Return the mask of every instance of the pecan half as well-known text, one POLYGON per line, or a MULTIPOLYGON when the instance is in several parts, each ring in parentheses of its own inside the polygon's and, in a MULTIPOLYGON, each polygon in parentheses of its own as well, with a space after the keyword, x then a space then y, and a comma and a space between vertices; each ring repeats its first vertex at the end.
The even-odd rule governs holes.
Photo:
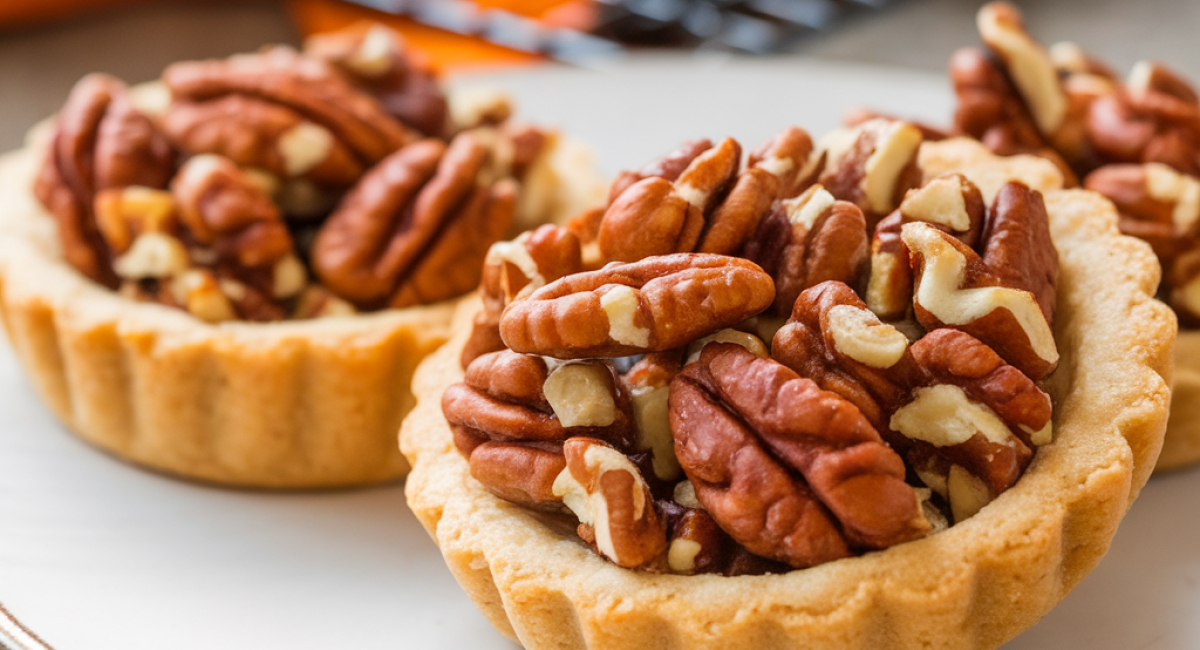
POLYGON ((119 280, 112 267, 111 254, 96 226, 93 203, 96 193, 106 189, 140 186, 157 189, 165 188, 175 168, 175 152, 151 120, 136 110, 128 97, 128 90, 120 81, 107 75, 93 74, 83 78, 74 86, 56 121, 53 139, 34 186, 35 195, 55 217, 64 255, 70 264, 90 279, 113 289, 119 280))
POLYGON ((923 480, 949 501, 956 522, 966 518, 1016 482, 1032 458, 1033 449, 1052 440, 1052 401, 1026 375, 1005 362, 985 344, 962 331, 944 329, 932 331, 909 348, 917 373, 909 400, 890 415, 889 427, 909 440, 904 452, 923 480), (970 476, 955 476, 954 467, 964 470, 970 476), (986 490, 979 490, 976 482, 982 483, 986 490))
POLYGON ((1158 162, 1190 175, 1200 175, 1200 104, 1195 91, 1187 81, 1161 64, 1140 61, 1134 68, 1122 91, 1099 98, 1090 105, 1087 115, 1087 133, 1097 152, 1107 162, 1143 163, 1158 162))
POLYGON ((798 197, 780 202, 775 210, 761 222, 757 231, 742 249, 741 256, 757 263, 774 279, 776 291, 775 299, 768 313, 774 316, 786 317, 802 291, 821 282, 838 281, 854 285, 866 269, 868 249, 866 219, 858 207, 846 201, 838 201, 820 185, 813 185, 798 197))
POLYGON ((512 241, 493 244, 485 258, 479 287, 483 308, 474 316, 472 332, 459 359, 464 369, 474 359, 485 353, 500 350, 505 347, 499 332, 500 317, 505 307, 514 300, 527 295, 549 282, 582 270, 581 244, 578 237, 571 230, 550 224, 546 224, 533 231, 527 231, 512 241))
POLYGON ((1001 188, 992 207, 984 238, 982 256, 942 231, 920 221, 904 225, 900 236, 908 249, 915 278, 914 311, 918 320, 927 329, 949 326, 970 333, 995 350, 1000 356, 1037 380, 1047 375, 1057 366, 1058 354, 1052 331, 1058 256, 1049 237, 1048 222, 1040 194, 1012 181, 1001 188))
POLYGON ((186 151, 223 154, 240 165, 265 169, 281 178, 306 178, 321 186, 345 187, 353 183, 364 170, 420 136, 385 113, 374 99, 353 87, 326 62, 302 55, 289 48, 281 46, 227 59, 176 63, 164 70, 163 80, 172 92, 172 102, 162 121, 164 130, 186 151))
POLYGON ((220 260, 241 267, 263 267, 273 264, 293 252, 292 240, 279 212, 269 197, 232 161, 215 155, 199 155, 188 159, 172 182, 171 190, 179 209, 180 217, 192 241, 215 252, 220 260))
POLYGON ((907 191, 920 184, 921 172, 917 164, 917 154, 923 140, 920 130, 908 123, 884 119, 872 119, 855 126, 835 130, 821 140, 818 150, 822 160, 817 181, 837 199, 848 201, 858 206, 867 218, 868 227, 872 230, 878 221, 896 208, 907 191))
POLYGON ((673 381, 670 406, 676 451, 700 502, 725 531, 750 551, 800 568, 850 555, 850 548, 882 548, 921 536, 930 530, 913 489, 904 482, 905 466, 853 405, 777 363, 730 344, 712 344, 673 381))
POLYGON ((694 253, 685 253, 653 257, 627 264, 611 264, 599 270, 571 275, 556 281, 509 305, 501 318, 501 336, 512 350, 563 358, 615 357, 671 349, 739 322, 764 310, 775 298, 772 279, 756 265, 740 258, 694 253))
POLYGON ((567 466, 554 483, 553 490, 580 520, 580 536, 593 543, 600 553, 620 566, 632 568, 645 565, 661 558, 667 550, 665 526, 657 513, 653 497, 639 470, 628 457, 601 440, 581 436, 568 439, 562 446, 567 466))
POLYGON ((1119 225, 1122 232, 1139 238, 1149 243, 1157 255, 1164 270, 1164 287, 1171 303, 1178 313, 1190 320, 1200 317, 1200 296, 1187 289, 1196 278, 1195 253, 1200 247, 1200 179, 1180 173, 1161 163, 1149 163, 1141 165, 1119 164, 1103 166, 1085 178, 1085 187, 1104 195, 1116 205, 1119 215, 1119 225))
POLYGON ((621 386, 611 365, 601 361, 561 364, 551 370, 543 359, 506 350, 482 355, 468 367, 463 382, 450 387, 443 395, 443 411, 452 429, 456 446, 467 457, 478 444, 488 440, 503 442, 561 442, 574 434, 607 440, 622 449, 631 449, 634 440, 633 423, 627 396, 621 386))
POLYGON ((661 158, 652 161, 639 170, 635 171, 626 170, 619 173, 610 188, 607 204, 611 205, 626 189, 638 182, 650 178, 659 178, 673 183, 698 156, 714 147, 710 139, 700 139, 686 142, 676 149, 661 158))
POLYGON ((598 248, 606 260, 635 261, 649 256, 692 251, 721 254, 734 254, 753 233, 776 199, 801 185, 805 162, 811 149, 811 140, 802 130, 791 127, 769 141, 753 154, 746 168, 741 170, 741 147, 734 139, 727 138, 714 147, 700 149, 707 141, 686 145, 651 168, 637 173, 627 173, 615 181, 610 202, 597 233, 598 248), (650 172, 670 174, 685 160, 690 161, 674 180, 650 172))
POLYGON ((489 151, 482 140, 467 131, 447 146, 430 139, 401 149, 367 173, 324 224, 313 245, 312 260, 315 273, 332 292, 364 309, 386 305, 398 307, 444 299, 467 292, 477 284, 488 248, 502 236, 512 221, 516 188, 511 179, 502 179, 489 186, 485 184, 489 151))
POLYGON ((878 224, 871 245, 870 275, 865 294, 868 307, 882 318, 891 320, 902 319, 908 315, 912 302, 912 275, 908 260, 908 253, 899 234, 904 224, 919 221, 928 223, 954 236, 968 246, 975 247, 982 233, 986 211, 982 195, 976 186, 960 174, 948 174, 934 179, 919 189, 910 190, 898 209, 878 224))
POLYGON ((400 35, 382 24, 364 21, 336 31, 309 36, 304 42, 304 53, 329 62, 345 75, 353 84, 374 96, 386 112, 404 124, 432 137, 444 136, 447 128, 448 108, 446 99, 432 71, 422 65, 413 57, 400 35))
POLYGON ((808 289, 800 295, 788 321, 776 334, 772 344, 772 357, 802 376, 811 379, 822 389, 836 393, 856 406, 878 431, 887 432, 887 417, 903 398, 907 387, 905 373, 908 338, 893 326, 880 322, 851 288, 839 282, 826 282, 808 289))

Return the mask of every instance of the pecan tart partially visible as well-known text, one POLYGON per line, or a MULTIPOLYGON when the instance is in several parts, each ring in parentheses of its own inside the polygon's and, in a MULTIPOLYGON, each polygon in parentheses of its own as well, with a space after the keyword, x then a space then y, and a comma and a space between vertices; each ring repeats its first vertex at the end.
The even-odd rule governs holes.
POLYGON ((414 400, 407 386, 417 362, 447 338, 453 299, 477 286, 489 246, 512 233, 601 201, 603 188, 589 169, 565 167, 559 135, 510 120, 511 107, 499 97, 467 123, 451 114, 454 101, 390 30, 366 25, 314 38, 302 52, 281 45, 223 59, 169 65, 159 81, 132 88, 107 75, 93 74, 79 81, 57 117, 32 131, 26 148, 0 159, 0 309, 13 347, 36 389, 66 426, 93 444, 140 465, 199 480, 263 487, 309 487, 371 483, 402 477, 408 466, 395 444, 395 433, 414 400))
MULTIPOLYGON (((992 1, 979 10, 976 23, 984 46, 958 49, 950 60, 950 75, 958 101, 951 128, 939 136, 969 136, 999 155, 1031 154, 1049 160, 1057 167, 1068 187, 1079 185, 1103 195, 1117 206, 1120 231, 1150 243, 1163 269, 1157 296, 1177 313, 1181 327, 1177 343, 1172 413, 1158 469, 1168 470, 1200 461, 1200 312, 1200 95, 1190 81, 1160 61, 1142 60, 1133 66, 1124 79, 1112 68, 1071 41, 1044 46, 1029 34, 1015 5, 992 1)), ((850 121, 859 121, 869 115, 857 114, 850 121)))

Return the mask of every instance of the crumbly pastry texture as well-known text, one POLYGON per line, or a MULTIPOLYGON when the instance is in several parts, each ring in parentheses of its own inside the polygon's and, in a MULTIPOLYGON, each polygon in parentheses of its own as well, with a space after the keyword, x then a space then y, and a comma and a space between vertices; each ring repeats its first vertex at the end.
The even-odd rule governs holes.
POLYGON ((0 158, 0 307, 9 341, 36 391, 68 428, 94 445, 137 464, 183 477, 229 484, 281 488, 349 485, 393 480, 406 474, 408 465, 395 446, 395 432, 414 400, 406 388, 417 362, 446 339, 450 304, 271 324, 243 322, 205 323, 179 310, 152 303, 136 303, 90 281, 63 261, 53 221, 29 191, 45 144, 45 131, 34 131, 26 148, 0 158))
POLYGON ((414 467, 407 484, 408 503, 438 544, 456 578, 498 630, 529 648, 803 648, 848 650, 874 648, 995 648, 1028 627, 1051 609, 1103 557, 1120 520, 1148 478, 1160 450, 1169 404, 1175 319, 1167 307, 1153 298, 1160 272, 1147 245, 1118 233, 1115 212, 1107 201, 1087 191, 1053 189, 1060 183, 1034 159, 1000 162, 1017 168, 997 173, 993 156, 963 143, 926 144, 920 163, 929 178, 946 159, 989 194, 987 177, 1014 173, 1045 195, 1052 236, 1061 257, 1055 331, 1062 361, 1044 385, 1054 400, 1054 442, 1042 447, 1019 482, 974 516, 934 535, 883 550, 782 574, 738 577, 662 575, 622 569, 602 558, 575 537, 570 527, 494 496, 469 476, 467 462, 456 451, 439 403, 443 390, 464 376, 457 362, 479 300, 464 299, 455 318, 455 337, 419 367, 413 385, 419 402, 401 430, 401 448, 414 467))

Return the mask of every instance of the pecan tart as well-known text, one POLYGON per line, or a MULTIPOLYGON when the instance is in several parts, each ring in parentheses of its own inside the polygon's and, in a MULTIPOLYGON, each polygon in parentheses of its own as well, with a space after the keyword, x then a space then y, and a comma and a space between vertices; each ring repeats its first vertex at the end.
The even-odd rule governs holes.
POLYGON ((511 105, 496 97, 468 123, 456 118, 438 80, 384 27, 358 26, 316 38, 301 52, 281 45, 227 59, 175 63, 156 82, 132 88, 105 74, 81 79, 56 118, 32 131, 26 148, 0 159, 4 206, 0 214, 0 309, 12 345, 40 395, 67 427, 88 441, 124 459, 172 474, 228 484, 270 487, 338 486, 393 480, 408 472, 394 435, 414 400, 408 386, 417 362, 447 339, 453 299, 476 287, 489 246, 509 235, 604 197, 589 168, 563 167, 565 146, 555 133, 509 120, 511 105))
POLYGON ((788 129, 743 159, 738 142, 697 140, 615 181, 606 207, 492 246, 478 296, 460 303, 452 340, 419 366, 413 383, 418 402, 401 429, 401 448, 414 466, 406 487, 408 503, 438 544, 453 574, 497 629, 527 648, 994 648, 1040 619, 1100 560, 1126 510, 1151 473, 1166 426, 1175 317, 1154 295, 1160 272, 1147 245, 1118 232, 1116 211, 1095 192, 1060 189, 1063 173, 1042 157, 999 158, 969 139, 927 143, 922 128, 877 118, 813 142, 801 129, 788 129))
MULTIPOLYGON (((1000 155, 1031 154, 1050 160, 1059 169, 1067 186, 1083 185, 1115 203, 1121 232, 1148 241, 1164 269, 1157 295, 1177 313, 1181 327, 1177 344, 1172 413, 1158 469, 1170 469, 1200 461, 1200 279, 1200 96, 1188 79, 1158 61, 1138 61, 1123 80, 1115 70, 1074 43, 1060 42, 1046 48, 1028 34, 1019 11, 1008 3, 994 2, 981 7, 976 19, 984 48, 962 48, 950 58, 950 75, 958 101, 951 128, 938 135, 971 137, 1000 155)), ((853 123, 871 116, 861 112, 851 117, 853 123)))

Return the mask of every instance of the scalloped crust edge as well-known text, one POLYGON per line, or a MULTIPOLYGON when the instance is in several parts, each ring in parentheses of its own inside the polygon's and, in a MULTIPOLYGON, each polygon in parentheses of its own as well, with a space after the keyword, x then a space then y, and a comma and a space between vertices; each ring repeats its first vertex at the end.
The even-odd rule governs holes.
POLYGON ((454 303, 365 315, 268 324, 239 322, 209 325, 177 310, 158 305, 132 302, 91 282, 63 262, 52 219, 31 194, 32 181, 46 146, 46 125, 32 131, 25 148, 0 157, 0 313, 12 347, 36 392, 68 429, 99 448, 138 465, 187 478, 233 485, 278 488, 304 488, 355 485, 395 480, 407 474, 408 465, 396 446, 395 431, 416 400, 408 389, 416 364, 446 340, 454 303))
POLYGON ((1054 442, 1041 449, 1021 481, 974 517, 939 534, 882 551, 780 575, 735 577, 654 575, 621 569, 601 559, 566 530, 494 497, 469 476, 466 462, 455 452, 439 404, 442 390, 463 376, 456 360, 477 302, 463 301, 456 316, 456 337, 421 365, 413 382, 418 404, 401 429, 401 448, 414 467, 406 486, 408 503, 439 546, 455 578, 500 632, 530 648, 771 650, 798 647, 814 650, 993 649, 1038 621, 1102 559, 1123 516, 1148 478, 1160 451, 1169 408, 1175 317, 1154 295, 1159 268, 1146 244, 1119 234, 1111 203, 1089 192, 1048 191, 1046 196, 1062 266, 1056 330, 1063 361, 1046 384, 1056 403, 1054 442))

